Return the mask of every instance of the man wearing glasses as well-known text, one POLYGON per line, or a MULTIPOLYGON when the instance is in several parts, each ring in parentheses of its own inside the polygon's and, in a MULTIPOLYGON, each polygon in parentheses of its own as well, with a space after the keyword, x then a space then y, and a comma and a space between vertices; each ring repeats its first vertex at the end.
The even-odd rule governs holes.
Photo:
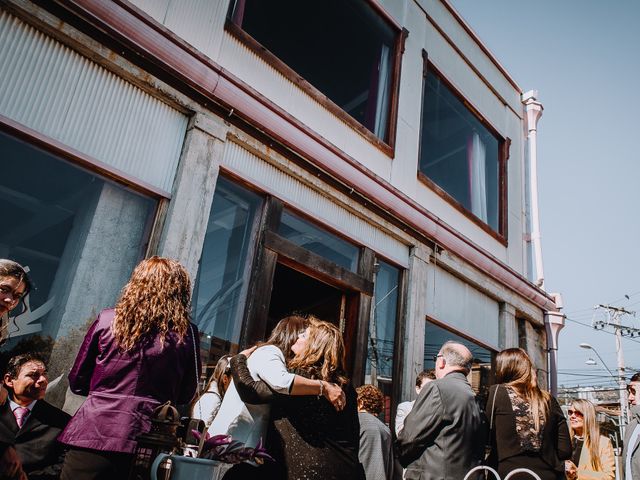
POLYGON ((473 359, 471 352, 462 344, 455 342, 445 342, 435 359, 435 380, 429 383, 422 389, 397 438, 396 445, 400 463, 406 468, 405 480, 462 480, 469 470, 479 464, 483 455, 486 434, 480 409, 476 402, 474 393, 467 379, 473 359))
POLYGON ((640 378, 640 373, 636 373, 631 377, 630 382, 627 388, 628 392, 630 421, 626 429, 623 455, 625 480, 640 480, 640 378))

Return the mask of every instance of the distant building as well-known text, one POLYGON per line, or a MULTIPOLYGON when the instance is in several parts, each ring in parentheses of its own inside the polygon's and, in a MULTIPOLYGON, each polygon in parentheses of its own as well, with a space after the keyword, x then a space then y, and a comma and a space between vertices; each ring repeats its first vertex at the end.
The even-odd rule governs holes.
POLYGON ((51 350, 51 378, 67 372, 85 330, 100 309, 112 305, 136 262, 152 253, 178 258, 194 278, 193 318, 200 328, 203 359, 210 368, 220 355, 264 338, 278 319, 291 312, 313 313, 338 324, 345 334, 349 372, 356 383, 378 383, 392 405, 411 396, 416 373, 430 367, 441 343, 456 338, 471 346, 478 365, 473 383, 479 391, 487 386, 492 357, 502 348, 520 345, 530 353, 544 384, 548 371, 545 315, 557 312, 553 297, 544 291, 532 244, 534 236, 528 132, 532 134, 542 107, 520 88, 446 1, 326 0, 321 2, 226 0, 55 1, 6 0, 0 7, 0 131, 3 171, 0 187, 6 217, 0 235, 0 254, 28 265, 38 287, 30 296, 30 312, 17 318, 5 351, 34 347, 51 350))

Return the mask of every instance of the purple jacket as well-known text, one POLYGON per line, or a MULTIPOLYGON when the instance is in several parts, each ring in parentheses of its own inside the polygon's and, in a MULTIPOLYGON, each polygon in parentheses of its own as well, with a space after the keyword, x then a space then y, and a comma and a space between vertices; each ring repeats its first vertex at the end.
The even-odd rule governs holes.
POLYGON ((169 400, 176 404, 185 404, 191 401, 196 390, 197 377, 200 371, 199 342, 196 342, 196 354, 194 358, 194 335, 198 339, 198 331, 194 324, 188 331, 183 343, 179 343, 176 334, 169 334, 162 350, 158 341, 150 340, 131 352, 125 354, 117 347, 110 327, 115 315, 113 308, 102 311, 87 332, 69 375, 70 388, 75 394, 89 395, 58 439, 61 443, 76 447, 115 452, 133 453, 136 445, 136 436, 149 431, 151 425, 150 416, 155 407, 169 400))

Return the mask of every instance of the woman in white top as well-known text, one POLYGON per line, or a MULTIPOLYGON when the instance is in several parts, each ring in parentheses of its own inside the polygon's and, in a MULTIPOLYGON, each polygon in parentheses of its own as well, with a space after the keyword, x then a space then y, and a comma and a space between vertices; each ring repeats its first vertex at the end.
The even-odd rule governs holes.
POLYGON ((203 420, 207 428, 211 425, 218 412, 227 389, 231 381, 230 364, 230 355, 224 355, 219 359, 203 393, 198 397, 193 406, 191 416, 193 418, 203 420))
MULTIPOLYGON (((279 393, 293 395, 323 395, 339 410, 344 408, 346 401, 342 388, 334 384, 322 380, 310 379, 287 372, 286 363, 294 354, 291 349, 300 336, 304 336, 308 325, 308 320, 301 316, 293 315, 283 319, 278 323, 265 343, 240 353, 250 356, 246 363, 254 380, 262 380, 273 390, 279 393)), ((208 430, 209 435, 227 434, 251 447, 255 447, 265 436, 271 408, 270 404, 245 404, 241 399, 232 380, 217 414, 208 430)))

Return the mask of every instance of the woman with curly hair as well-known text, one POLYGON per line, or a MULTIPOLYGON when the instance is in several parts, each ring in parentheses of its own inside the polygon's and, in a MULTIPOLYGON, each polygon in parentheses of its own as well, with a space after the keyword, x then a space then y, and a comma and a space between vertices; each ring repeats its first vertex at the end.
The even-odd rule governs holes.
POLYGON ((401 478, 400 469, 396 469, 393 451, 393 442, 390 429, 378 417, 384 408, 384 396, 381 390, 373 385, 367 384, 356 388, 357 396, 358 413, 360 428, 359 459, 365 470, 367 480, 391 480, 395 478, 401 478))
POLYGON ((149 431, 151 414, 154 408, 167 401, 179 404, 188 404, 194 396, 200 369, 198 330, 190 321, 190 279, 185 269, 176 261, 155 256, 141 262, 134 270, 130 279, 123 289, 115 308, 102 311, 88 330, 69 375, 70 388, 74 393, 89 396, 58 439, 70 447, 64 462, 61 480, 73 480, 127 478, 138 434, 149 431))

